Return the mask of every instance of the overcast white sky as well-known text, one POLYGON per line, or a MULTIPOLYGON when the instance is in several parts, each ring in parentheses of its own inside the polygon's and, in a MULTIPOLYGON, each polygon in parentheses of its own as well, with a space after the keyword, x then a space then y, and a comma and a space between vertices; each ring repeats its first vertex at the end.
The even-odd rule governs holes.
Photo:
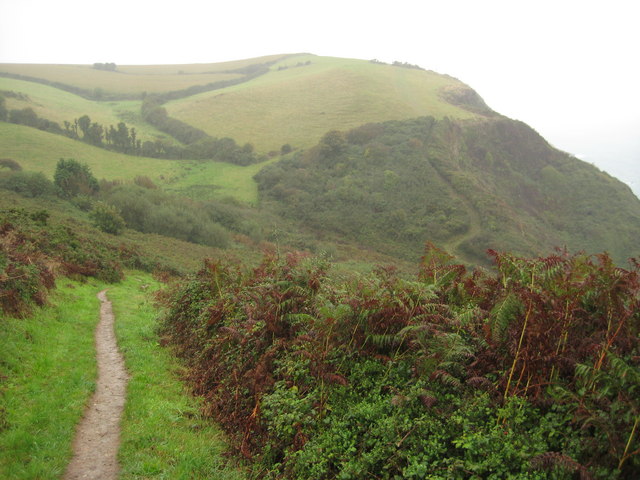
POLYGON ((457 77, 474 88, 495 111, 530 124, 554 145, 595 164, 628 183, 640 194, 640 2, 633 0, 436 0, 397 0, 389 2, 352 0, 309 2, 298 0, 242 0, 208 1, 108 0, 100 3, 83 0, 0 0, 0 63, 79 63, 110 62, 132 64, 215 62, 282 53, 310 52, 319 55, 407 62, 457 77))

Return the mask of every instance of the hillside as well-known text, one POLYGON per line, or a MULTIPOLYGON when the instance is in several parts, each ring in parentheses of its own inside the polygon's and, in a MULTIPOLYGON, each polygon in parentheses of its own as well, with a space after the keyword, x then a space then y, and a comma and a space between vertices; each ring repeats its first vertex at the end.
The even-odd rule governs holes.
POLYGON ((252 208, 241 209, 254 236, 307 249, 352 252, 364 247, 410 261, 420 256, 425 241, 434 241, 470 264, 485 263, 488 247, 536 256, 565 245, 569 250, 608 251, 620 263, 640 253, 634 240, 640 234, 640 202, 617 180, 589 165, 554 149, 530 127, 494 113, 471 88, 456 79, 411 65, 298 54, 270 56, 220 64, 149 66, 117 66, 113 72, 87 66, 0 65, 0 89, 7 112, 31 107, 40 118, 60 124, 85 114, 105 126, 125 121, 151 149, 114 151, 114 144, 89 145, 86 137, 55 134, 24 126, 0 122, 0 157, 16 160, 24 169, 51 175, 59 158, 74 158, 88 165, 97 178, 127 182, 144 175, 163 190, 198 200, 232 199, 252 208))
POLYGON ((143 93, 162 93, 222 81, 238 79, 244 76, 242 70, 253 65, 272 62, 284 56, 282 54, 265 57, 228 62, 207 64, 173 65, 117 66, 116 71, 97 69, 90 65, 49 65, 27 64, 0 64, 0 73, 45 82, 91 95, 99 93, 105 96, 125 96, 138 99, 143 93))
POLYGON ((328 130, 353 128, 365 123, 387 120, 411 118, 427 114, 435 117, 474 118, 477 114, 442 100, 445 91, 454 96, 471 89, 453 78, 418 69, 397 67, 366 61, 302 55, 290 57, 273 65, 270 73, 242 84, 173 101, 167 105, 169 114, 212 134, 232 137, 242 143, 251 141, 259 151, 279 150, 282 144, 289 144, 295 148, 312 147, 328 130))
POLYGON ((640 469, 640 261, 640 222, 640 201, 624 183, 553 147, 531 127, 493 112, 474 90, 455 79, 410 65, 297 54, 205 65, 125 66, 0 65, 0 478, 60 478, 71 456, 73 429, 96 386, 92 332, 99 313, 95 293, 107 289, 117 321, 115 330, 129 377, 118 457, 121 478, 350 479, 497 478, 635 480, 640 469))
POLYGON ((527 125, 501 117, 469 121, 437 120, 432 117, 367 125, 345 132, 331 132, 314 148, 289 160, 268 166, 256 177, 262 193, 281 213, 314 228, 321 235, 336 235, 376 247, 402 257, 416 258, 426 237, 472 264, 485 263, 487 249, 511 251, 527 255, 540 255, 559 247, 590 252, 608 250, 619 263, 640 253, 636 240, 640 235, 640 202, 626 185, 591 166, 553 148, 527 125))

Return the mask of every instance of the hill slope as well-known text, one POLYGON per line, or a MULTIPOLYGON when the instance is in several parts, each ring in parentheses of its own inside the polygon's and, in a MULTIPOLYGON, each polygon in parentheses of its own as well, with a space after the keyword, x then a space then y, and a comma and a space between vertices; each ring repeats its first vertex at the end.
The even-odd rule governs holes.
MULTIPOLYGON (((9 109, 34 105, 40 116, 59 121, 83 112, 104 123, 126 117, 149 137, 170 139, 145 122, 146 116, 137 114, 143 91, 155 92, 153 102, 183 127, 202 130, 216 139, 228 136, 258 154, 271 152, 272 160, 245 167, 207 160, 159 160, 114 153, 31 128, 0 123, 0 156, 17 160, 25 168, 51 174, 59 157, 75 158, 89 164, 98 178, 127 179, 146 174, 163 189, 196 198, 230 195, 247 204, 258 206, 257 178, 261 192, 261 209, 267 219, 275 210, 302 229, 312 228, 321 241, 352 242, 405 258, 417 258, 426 240, 441 244, 470 263, 484 262, 486 248, 506 249, 525 254, 545 253, 555 246, 594 251, 609 250, 618 262, 640 253, 635 240, 640 234, 640 203, 623 184, 591 166, 552 148, 533 129, 492 112, 472 89, 456 79, 412 66, 300 54, 272 56, 222 64, 203 65, 118 67, 117 73, 76 66, 38 66, 0 65, 0 70, 23 79, 0 78, 0 89, 24 92, 29 99, 7 98, 9 109), (104 97, 132 95, 139 100, 96 102, 79 97, 92 89, 103 89, 104 97), (201 75, 224 75, 232 73, 242 76, 232 84, 211 82, 201 75), (294 154, 284 155, 285 143, 294 148, 294 154), (23 80, 37 76, 40 84, 23 80)), ((262 232, 275 230, 265 219, 262 232)))
POLYGON ((462 121, 424 118, 367 125, 345 133, 328 133, 317 146, 293 159, 266 167, 257 177, 262 194, 284 215, 293 217, 322 233, 343 236, 404 257, 417 257, 426 239, 441 244, 471 263, 484 263, 486 249, 507 250, 529 255, 547 253, 556 246, 591 252, 607 250, 620 262, 640 254, 636 240, 640 235, 640 203, 627 186, 592 166, 554 149, 526 124, 499 117, 462 121))
POLYGON ((309 147, 315 144, 327 130, 353 128, 364 123, 396 119, 406 119, 428 114, 436 117, 473 118, 479 115, 442 99, 447 94, 462 100, 461 92, 472 91, 459 81, 450 77, 414 68, 404 68, 358 60, 303 55, 289 57, 273 65, 270 73, 241 84, 170 102, 166 107, 170 115, 195 126, 212 135, 229 136, 242 143, 252 142, 259 151, 279 150, 282 144, 290 144, 294 147, 309 147))
POLYGON ((0 64, 0 73, 69 87, 76 90, 95 94, 97 89, 105 96, 119 95, 139 98, 144 93, 162 93, 220 81, 236 79, 244 76, 240 71, 253 65, 271 62, 281 58, 283 54, 229 62, 207 64, 173 65, 117 66, 115 71, 96 69, 89 65, 51 65, 29 64, 0 64))

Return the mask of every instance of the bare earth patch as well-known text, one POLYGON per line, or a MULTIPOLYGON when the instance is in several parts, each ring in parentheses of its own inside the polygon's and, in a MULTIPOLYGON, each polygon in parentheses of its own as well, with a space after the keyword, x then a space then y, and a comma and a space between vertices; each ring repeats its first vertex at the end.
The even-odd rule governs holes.
POLYGON ((74 455, 64 476, 65 480, 87 479, 116 480, 119 468, 117 458, 120 436, 120 421, 125 401, 126 387, 128 380, 123 358, 118 349, 114 329, 114 318, 110 301, 106 298, 106 289, 97 294, 101 301, 100 320, 96 330, 96 345, 98 369, 98 376, 96 389, 83 419, 79 425, 74 443, 74 455))

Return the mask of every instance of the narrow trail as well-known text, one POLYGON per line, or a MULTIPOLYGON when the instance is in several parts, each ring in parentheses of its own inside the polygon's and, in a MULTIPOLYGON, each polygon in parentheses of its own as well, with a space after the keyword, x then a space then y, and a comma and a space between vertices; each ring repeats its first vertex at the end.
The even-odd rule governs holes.
POLYGON ((64 480, 92 479, 115 480, 118 475, 119 466, 117 460, 120 432, 120 420, 124 406, 128 378, 123 358, 118 349, 114 329, 114 318, 111 303, 106 296, 106 289, 97 294, 101 302, 100 317, 95 336, 98 368, 98 376, 96 390, 91 400, 84 417, 78 427, 73 447, 74 455, 65 473, 64 480))
POLYGON ((478 235, 482 230, 480 215, 476 208, 466 196, 457 191, 451 183, 433 162, 429 160, 432 167, 436 174, 448 190, 450 195, 461 203, 466 210, 469 217, 469 225, 466 231, 457 235, 450 239, 446 249, 452 254, 467 261, 472 264, 475 263, 464 254, 459 250, 461 245, 466 241, 471 239, 478 235))

